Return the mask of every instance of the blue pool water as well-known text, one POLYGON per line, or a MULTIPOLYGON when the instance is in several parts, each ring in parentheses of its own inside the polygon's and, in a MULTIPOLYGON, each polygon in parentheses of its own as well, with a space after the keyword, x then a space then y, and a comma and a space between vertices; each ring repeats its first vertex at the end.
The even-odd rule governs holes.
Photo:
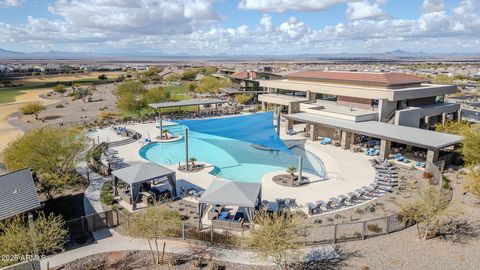
MULTIPOLYGON (((298 156, 303 156, 303 171, 317 175, 324 176, 324 166, 321 160, 313 154, 297 146, 290 149, 292 154, 285 153, 278 151, 267 151, 256 149, 249 143, 233 139, 202 133, 189 131, 189 157, 193 156, 200 162, 207 162, 214 165, 217 169, 218 176, 228 179, 249 182, 260 182, 264 174, 274 171, 284 171, 290 166, 298 167, 298 156)), ((161 164, 177 164, 185 161, 184 143, 184 139, 175 142, 165 143, 151 143, 140 149, 139 155, 144 158, 153 162, 161 164)), ((169 133, 183 135, 184 126, 180 125, 164 127, 169 130, 169 133)))

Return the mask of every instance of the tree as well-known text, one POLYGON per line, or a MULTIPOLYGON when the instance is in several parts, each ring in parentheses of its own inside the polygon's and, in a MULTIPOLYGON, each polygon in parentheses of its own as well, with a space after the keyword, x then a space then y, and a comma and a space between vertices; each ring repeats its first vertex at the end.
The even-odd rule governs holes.
POLYGON ((109 78, 104 74, 100 74, 98 77, 99 80, 106 80, 109 78))
POLYGON ((465 129, 462 134, 464 137, 462 151, 464 160, 468 165, 475 166, 480 164, 480 124, 475 124, 469 128, 465 129))
POLYGON ((216 73, 218 69, 216 66, 210 66, 208 67, 207 67, 205 72, 203 73, 206 75, 210 75, 216 73))
POLYGON ((274 263, 283 269, 287 269, 288 265, 293 261, 300 246, 298 240, 298 232, 300 228, 300 224, 291 213, 274 213, 272 216, 264 212, 258 215, 255 220, 258 226, 255 226, 251 229, 250 234, 245 240, 245 244, 253 248, 257 257, 266 261, 270 258, 272 258, 274 263))
POLYGON ((468 181, 466 187, 466 191, 468 191, 472 193, 474 195, 478 197, 480 197, 480 167, 474 167, 468 175, 468 181))
POLYGON ((171 100, 171 92, 161 87, 157 87, 159 88, 152 88, 147 90, 144 94, 145 103, 147 104, 161 102, 167 101, 171 100))
MULTIPOLYGON (((17 255, 17 256, 34 255, 37 251, 37 255, 44 255, 55 252, 63 248, 67 238, 68 230, 64 228, 65 223, 61 216, 56 216, 51 214, 47 217, 42 213, 40 213, 36 220, 32 224, 30 229, 28 222, 24 216, 18 215, 2 221, 0 223, 0 254, 17 255)), ((15 261, 11 261, 11 262, 0 260, 0 267, 15 263, 15 261)))
POLYGON ((193 83, 188 83, 188 91, 191 92, 195 92, 198 87, 198 85, 192 82, 193 83))
POLYGON ((251 97, 245 94, 240 94, 242 95, 236 95, 235 98, 236 102, 240 104, 245 104, 249 102, 251 98, 251 97))
POLYGON ((441 220, 447 215, 446 210, 449 204, 448 196, 432 187, 423 192, 423 193, 420 197, 413 201, 400 205, 401 210, 400 215, 403 221, 407 223, 413 222, 416 223, 418 235, 419 239, 427 239, 430 235, 434 234, 441 224, 441 220), (423 237, 421 236, 419 225, 424 225, 424 230, 423 237))
POLYGON ((88 145, 86 137, 84 133, 77 129, 64 129, 46 127, 33 130, 18 138, 11 142, 4 151, 3 160, 10 170, 14 171, 24 168, 29 167, 34 171, 37 185, 49 200, 58 191, 68 186, 77 184, 77 174, 75 170, 76 165, 84 159, 88 145))
POLYGON ((38 113, 46 108, 39 102, 30 102, 20 107, 20 111, 25 115, 34 115, 36 120, 38 120, 38 113))
POLYGON ((118 86, 116 92, 118 99, 117 107, 123 111, 132 112, 136 112, 140 118, 141 110, 146 106, 146 102, 144 98, 146 91, 142 84, 139 82, 125 82, 118 86))
POLYGON ((62 95, 60 96, 63 97, 63 95, 67 90, 66 86, 62 84, 57 84, 57 85, 53 87, 53 91, 62 95))
POLYGON ((195 162, 198 160, 196 158, 192 156, 192 158, 191 156, 189 160, 192 164, 192 168, 195 168, 196 166, 195 162))
POLYGON ((163 205, 160 205, 148 208, 144 211, 134 214, 131 219, 130 234, 138 235, 138 236, 146 238, 148 242, 154 263, 159 263, 158 238, 176 236, 181 225, 181 219, 180 212, 175 209, 170 209, 163 205), (152 245, 152 240, 154 241, 156 248, 156 257, 152 245))
POLYGON ((227 87, 231 85, 231 83, 229 79, 218 79, 214 77, 206 77, 204 78, 203 78, 198 86, 197 91, 201 93, 206 93, 215 94, 219 92, 220 88, 227 87))
POLYGON ((168 139, 168 134, 169 130, 167 129, 163 129, 162 131, 163 135, 165 138, 166 139, 168 139))
POLYGON ((150 78, 156 76, 157 74, 162 72, 163 70, 163 68, 162 67, 154 66, 152 67, 151 67, 146 71, 145 71, 143 75, 148 78, 150 78))
POLYGON ((75 91, 75 97, 78 99, 82 99, 85 104, 86 100, 87 96, 91 96, 92 95, 92 91, 90 89, 86 88, 77 88, 77 91, 75 91))
POLYGON ((293 184, 293 183, 295 176, 296 171, 297 173, 297 168, 294 166, 289 166, 287 170, 287 173, 291 174, 290 175, 290 179, 292 186, 293 184))
POLYGON ((449 120, 444 123, 446 124, 437 123, 435 126, 435 130, 438 132, 460 135, 467 129, 469 128, 470 124, 466 121, 461 121, 449 120))

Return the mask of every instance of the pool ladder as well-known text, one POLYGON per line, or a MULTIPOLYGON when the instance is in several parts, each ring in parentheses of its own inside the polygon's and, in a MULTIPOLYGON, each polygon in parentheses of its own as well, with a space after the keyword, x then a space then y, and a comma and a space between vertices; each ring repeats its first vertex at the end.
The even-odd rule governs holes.
POLYGON ((213 166, 213 169, 208 173, 211 175, 216 176, 220 176, 221 174, 221 169, 219 167, 215 166, 213 166))

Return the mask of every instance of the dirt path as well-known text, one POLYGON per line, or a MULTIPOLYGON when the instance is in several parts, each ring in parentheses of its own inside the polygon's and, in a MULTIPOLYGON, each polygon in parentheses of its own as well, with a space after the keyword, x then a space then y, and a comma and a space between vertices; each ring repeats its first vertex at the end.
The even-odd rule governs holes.
POLYGON ((51 91, 51 89, 39 89, 37 90, 30 90, 16 97, 16 101, 11 103, 3 104, 0 105, 0 152, 4 150, 8 143, 18 136, 22 135, 23 132, 8 123, 8 119, 13 113, 17 112, 24 103, 36 101, 40 101, 42 104, 47 105, 52 104, 57 102, 57 100, 46 100, 38 96, 51 91))

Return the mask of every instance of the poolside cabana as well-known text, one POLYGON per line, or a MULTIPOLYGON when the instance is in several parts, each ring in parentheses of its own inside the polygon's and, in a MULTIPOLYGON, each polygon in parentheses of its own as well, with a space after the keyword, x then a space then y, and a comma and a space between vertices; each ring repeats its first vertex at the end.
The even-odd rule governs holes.
POLYGON ((130 166, 120 169, 112 171, 112 179, 114 191, 114 195, 118 195, 118 179, 130 185, 130 195, 132 207, 132 211, 136 209, 136 203, 140 195, 141 184, 154 181, 161 182, 168 182, 171 187, 171 197, 176 197, 176 173, 173 171, 163 166, 154 163, 148 162, 150 163, 141 163, 130 166))
POLYGON ((2 175, 0 175, 0 221, 16 215, 32 211, 41 207, 41 204, 36 189, 30 168, 27 168, 2 175))
MULTIPOLYGON (((234 181, 220 179, 213 181, 205 191, 199 200, 199 227, 201 230, 202 224, 202 218, 206 212, 208 205, 210 205, 214 208, 218 207, 223 208, 223 206, 237 206, 243 210, 244 216, 249 223, 253 223, 253 218, 255 209, 258 208, 261 203, 261 184, 257 183, 238 182, 234 181)), ((221 220, 228 222, 235 222, 234 218, 230 219, 224 218, 221 220)), ((221 209, 219 214, 221 215, 222 213, 221 209)))

